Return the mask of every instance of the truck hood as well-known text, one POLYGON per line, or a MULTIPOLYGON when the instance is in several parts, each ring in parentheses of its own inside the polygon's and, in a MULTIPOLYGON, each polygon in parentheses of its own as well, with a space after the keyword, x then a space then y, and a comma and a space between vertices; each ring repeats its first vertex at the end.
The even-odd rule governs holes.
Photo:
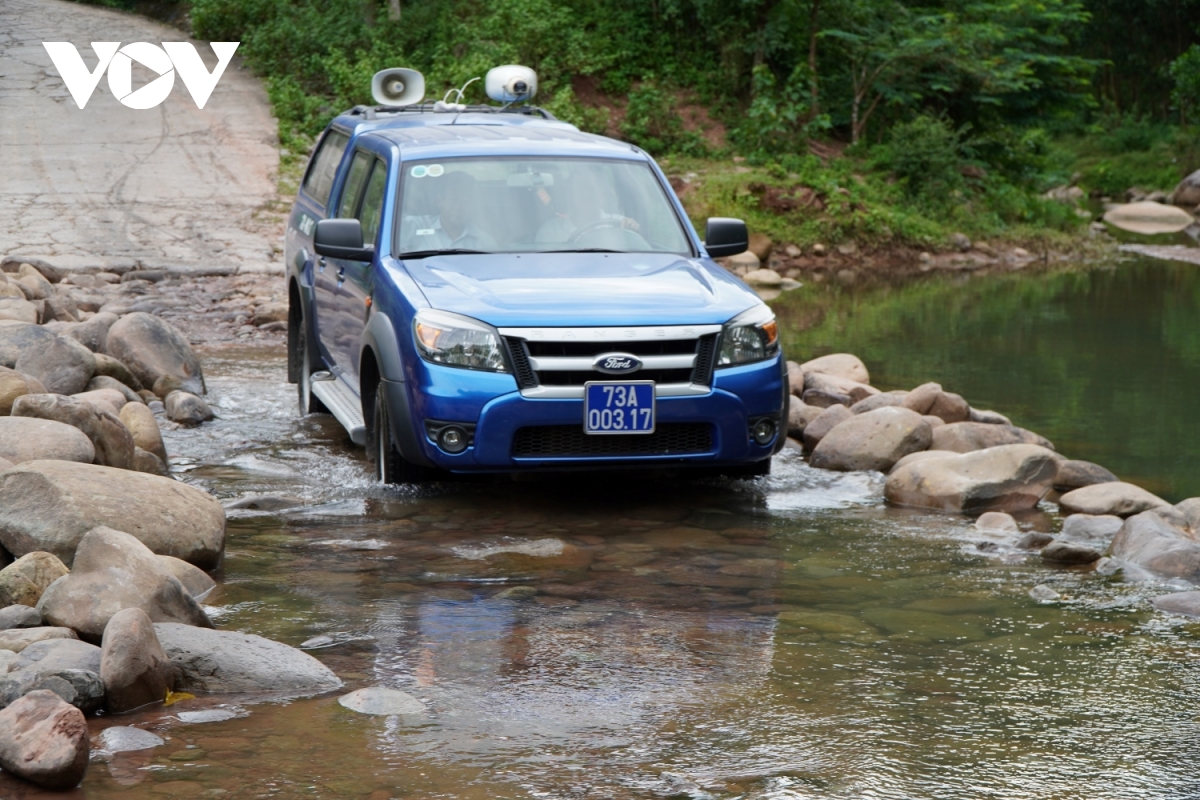
POLYGON ((687 324, 720 324, 760 302, 757 294, 732 275, 709 260, 654 253, 612 254, 588 253, 456 255, 407 260, 402 263, 434 308, 464 314, 498 326, 601 326, 687 324))

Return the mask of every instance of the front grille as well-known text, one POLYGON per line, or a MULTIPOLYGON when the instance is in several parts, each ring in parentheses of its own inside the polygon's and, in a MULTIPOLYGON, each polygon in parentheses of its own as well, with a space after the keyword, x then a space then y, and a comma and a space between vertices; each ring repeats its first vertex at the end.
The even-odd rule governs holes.
POLYGON ((505 337, 518 386, 522 389, 536 387, 538 383, 537 376, 530 364, 525 340, 514 337, 505 337))
POLYGON ((716 351, 718 335, 714 333, 701 337, 696 350, 696 356, 690 380, 692 383, 704 386, 710 385, 717 355, 716 351))
POLYGON ((633 381, 652 380, 659 384, 670 383, 689 383, 694 370, 689 368, 675 369, 650 369, 644 368, 625 377, 607 375, 593 370, 583 371, 543 371, 537 374, 541 385, 556 386, 581 386, 590 381, 619 381, 626 380, 633 381))
POLYGON ((712 426, 707 423, 663 423, 652 434, 587 435, 579 425, 540 426, 520 428, 514 437, 512 455, 516 458, 538 458, 677 455, 704 453, 711 451, 713 446, 712 426))

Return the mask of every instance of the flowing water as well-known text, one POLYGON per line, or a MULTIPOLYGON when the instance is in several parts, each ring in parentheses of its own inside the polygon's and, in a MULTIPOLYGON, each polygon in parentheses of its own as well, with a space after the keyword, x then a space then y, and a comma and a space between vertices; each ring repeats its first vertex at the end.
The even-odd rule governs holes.
MULTIPOLYGON (((1183 798, 1200 796, 1200 625, 1155 613, 1147 598, 1179 588, 1078 569, 1051 568, 960 518, 886 508, 879 475, 816 472, 787 450, 763 482, 636 480, 482 481, 409 490, 374 485, 363 457, 328 418, 297 419, 280 349, 220 349, 203 353, 218 420, 197 430, 167 432, 182 477, 228 500, 255 493, 294 497, 297 506, 273 511, 231 511, 221 585, 205 602, 219 625, 308 646, 352 688, 379 685, 411 692, 427 707, 422 717, 369 717, 346 710, 331 696, 299 701, 207 697, 92 723, 93 731, 132 723, 167 740, 156 749, 96 758, 80 794, 90 798, 214 797, 445 798, 1183 798), (1062 597, 1041 605, 1027 593, 1043 583, 1062 597), (198 724, 185 711, 226 710, 198 724)), ((1027 291, 990 277, 929 302, 925 293, 839 298, 825 317, 804 319, 805 303, 781 304, 793 346, 836 330, 885 382, 907 385, 933 378, 1016 417, 1070 443, 1072 453, 1106 452, 1112 423, 1098 390, 1107 376, 1140 403, 1181 411, 1190 405, 1164 370, 1195 376, 1195 354, 1142 353, 1151 327, 1169 341, 1166 318, 1138 323, 1131 312, 1126 332, 1093 318, 1097 287, 1114 286, 1132 308, 1151 308, 1128 293, 1149 283, 1167 296, 1183 285, 1193 294, 1184 338, 1197 330, 1196 282, 1184 273, 1139 263, 1132 270, 1030 278, 1027 291), (1063 394, 1092 364, 1084 391, 1063 394), (821 328, 840 313, 842 328, 821 328)), ((1049 506, 1021 517, 1025 529, 1054 530, 1059 522, 1049 506)), ((1163 464, 1150 472, 1181 488, 1196 478, 1163 464)), ((1138 421, 1153 442, 1170 442, 1159 415, 1138 421)), ((1174 443, 1195 457, 1195 426, 1174 443)))

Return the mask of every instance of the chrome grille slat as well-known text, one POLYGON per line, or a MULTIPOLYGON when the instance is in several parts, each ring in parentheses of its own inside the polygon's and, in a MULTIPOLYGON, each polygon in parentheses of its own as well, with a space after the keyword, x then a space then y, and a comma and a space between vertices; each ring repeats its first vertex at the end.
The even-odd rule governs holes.
MULTIPOLYGON (((534 371, 592 371, 595 357, 563 357, 531 356, 528 361, 534 371)), ((642 370, 653 369, 693 369, 696 357, 694 353, 689 355, 647 356, 638 356, 643 363, 642 370)))

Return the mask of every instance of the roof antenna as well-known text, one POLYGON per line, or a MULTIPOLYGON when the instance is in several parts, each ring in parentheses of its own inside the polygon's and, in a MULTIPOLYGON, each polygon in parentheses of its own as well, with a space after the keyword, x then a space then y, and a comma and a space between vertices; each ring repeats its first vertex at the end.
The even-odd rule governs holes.
POLYGON ((465 111, 467 107, 463 102, 465 89, 473 82, 480 80, 479 76, 471 79, 460 88, 451 88, 444 95, 442 100, 434 103, 434 112, 458 112, 465 111), (456 102, 447 102, 447 98, 452 94, 457 94, 456 102))

